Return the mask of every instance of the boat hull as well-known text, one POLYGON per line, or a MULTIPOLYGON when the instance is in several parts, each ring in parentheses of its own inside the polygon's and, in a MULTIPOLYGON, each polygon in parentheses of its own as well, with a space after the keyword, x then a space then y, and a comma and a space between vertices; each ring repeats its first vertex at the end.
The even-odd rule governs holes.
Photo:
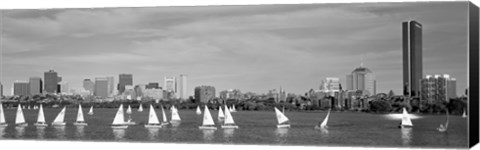
POLYGON ((316 129, 327 129, 329 127, 327 126, 322 126, 324 127, 317 125, 313 128, 316 129))
POLYGON ((111 128, 116 129, 124 129, 128 128, 128 125, 112 125, 111 128))
POLYGON ((18 123, 20 124, 15 124, 16 127, 25 127, 29 125, 26 123, 18 123))
POLYGON ((38 122, 33 124, 35 125, 33 126, 42 127, 46 127, 49 125, 43 122, 38 122))
POLYGON ((53 123, 50 125, 55 126, 65 126, 67 124, 64 122, 60 123, 53 123))
POLYGON ((180 120, 171 120, 170 122, 171 124, 180 123, 182 121, 180 120))
POLYGON ((9 125, 5 123, 1 123, 0 126, 1 127, 5 127, 9 125))
POLYGON ((222 125, 221 128, 226 129, 238 129, 238 126, 236 125, 222 125))
POLYGON ((146 128, 162 128, 163 126, 164 125, 154 124, 147 124, 143 126, 146 128))
POLYGON ((136 125, 136 123, 134 122, 126 122, 125 125, 136 125))
POLYGON ((399 128, 412 128, 414 126, 412 125, 400 125, 399 128))
POLYGON ((76 122, 74 123, 73 124, 73 125, 78 126, 88 126, 88 123, 82 122, 76 122))
POLYGON ((290 128, 291 127, 290 124, 280 124, 282 125, 277 125, 277 128, 290 128))
POLYGON ((213 126, 199 126, 199 129, 206 130, 217 130, 217 127, 213 126))

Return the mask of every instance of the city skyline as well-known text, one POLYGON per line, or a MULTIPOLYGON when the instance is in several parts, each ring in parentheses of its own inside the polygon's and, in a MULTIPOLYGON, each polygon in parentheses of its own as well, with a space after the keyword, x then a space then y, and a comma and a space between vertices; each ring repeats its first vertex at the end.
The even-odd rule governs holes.
POLYGON ((462 11, 466 3, 404 3, 338 4, 288 5, 177 7, 78 9, 60 10, 3 10, 2 41, 2 65, 1 81, 7 94, 15 80, 25 80, 33 76, 39 76, 51 67, 73 88, 81 88, 83 79, 104 76, 116 76, 125 72, 133 75, 134 84, 154 82, 162 83, 162 77, 188 74, 188 95, 193 95, 193 89, 198 85, 212 85, 219 91, 226 89, 239 89, 245 92, 265 93, 269 90, 281 86, 288 92, 300 94, 305 93, 310 89, 317 89, 324 77, 339 77, 341 85, 345 86, 345 75, 361 64, 359 55, 363 56, 364 65, 376 74, 377 93, 386 93, 392 89, 397 94, 402 94, 402 22, 413 18, 423 24, 423 74, 450 74, 457 79, 457 94, 461 95, 466 87, 467 55, 466 49, 467 17, 462 11), (152 16, 169 16, 156 18, 152 16))

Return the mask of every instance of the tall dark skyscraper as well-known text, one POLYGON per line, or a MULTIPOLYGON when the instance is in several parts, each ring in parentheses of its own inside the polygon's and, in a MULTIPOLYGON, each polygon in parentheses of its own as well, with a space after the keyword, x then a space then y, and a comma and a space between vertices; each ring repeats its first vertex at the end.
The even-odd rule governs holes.
POLYGON ((0 97, 4 96, 3 95, 3 85, 0 81, 0 97))
POLYGON ((56 93, 60 90, 58 88, 58 84, 61 80, 61 79, 58 75, 54 70, 49 70, 49 71, 44 73, 44 88, 46 93, 56 93))
POLYGON ((131 74, 120 74, 119 77, 119 81, 118 86, 117 88, 119 92, 118 93, 118 94, 122 94, 125 90, 125 86, 128 85, 133 85, 133 75, 131 74))
POLYGON ((414 20, 410 20, 402 23, 402 36, 403 58, 403 87, 404 95, 409 96, 419 96, 420 88, 420 80, 422 79, 423 73, 422 48, 422 25, 414 20))

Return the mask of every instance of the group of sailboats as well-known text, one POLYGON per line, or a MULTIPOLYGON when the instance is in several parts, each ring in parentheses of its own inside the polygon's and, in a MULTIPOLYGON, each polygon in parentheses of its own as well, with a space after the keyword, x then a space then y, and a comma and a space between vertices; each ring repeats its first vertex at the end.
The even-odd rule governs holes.
MULTIPOLYGON (((153 105, 150 105, 149 116, 147 122, 144 126, 147 128, 161 128, 166 126, 170 124, 168 121, 165 111, 165 109, 161 105, 162 117, 163 119, 161 123, 158 118, 154 108, 153 105)), ((118 110, 112 123, 112 128, 126 128, 130 125, 135 125, 135 122, 132 122, 131 119, 130 114, 132 113, 130 105, 128 107, 126 113, 130 115, 128 121, 124 121, 124 119, 123 104, 121 104, 118 110)), ((171 123, 177 123, 182 120, 181 119, 175 106, 172 106, 171 109, 172 112, 171 123)), ((138 111, 142 113, 143 109, 142 105, 140 105, 138 111)))
MULTIPOLYGON (((223 122, 221 126, 221 128, 231 128, 235 129, 239 127, 235 124, 232 114, 231 116, 231 114, 230 110, 226 105, 225 107, 225 111, 224 113, 220 106, 219 111, 219 115, 218 117, 219 121, 223 120, 223 122), (223 117, 219 116, 222 115, 223 117)), ((218 129, 217 128, 215 125, 214 121, 209 110, 207 106, 205 106, 204 112, 203 121, 201 126, 199 126, 199 129, 214 130, 218 129)), ((198 106, 196 111, 200 110, 198 106)))

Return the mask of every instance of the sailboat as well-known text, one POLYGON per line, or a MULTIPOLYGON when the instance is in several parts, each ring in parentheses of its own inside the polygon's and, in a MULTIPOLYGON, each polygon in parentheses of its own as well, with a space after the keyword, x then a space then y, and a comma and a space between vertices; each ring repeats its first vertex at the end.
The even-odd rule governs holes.
MULTIPOLYGON (((224 119, 225 117, 225 116, 221 107, 222 106, 219 106, 218 117, 219 122, 220 121, 224 119)), ((227 106, 225 111, 229 110, 228 109, 227 106)))
POLYGON ((446 111, 447 119, 445 125, 441 124, 440 123, 440 127, 437 128, 438 131, 443 132, 447 131, 448 127, 449 119, 449 115, 448 110, 446 111))
POLYGON ((39 114, 38 112, 37 122, 33 124, 36 126, 38 126, 45 127, 49 125, 47 124, 46 123, 43 110, 43 106, 41 105, 40 104, 39 114))
POLYGON ((327 124, 329 118, 330 112, 330 108, 325 118, 321 124, 315 126, 315 129, 326 129, 328 127, 327 124))
POLYGON ((94 114, 93 110, 93 106, 91 106, 89 111, 88 114, 89 115, 93 115, 94 114))
POLYGON ((405 107, 403 109, 403 113, 401 125, 400 124, 399 128, 412 127, 413 125, 410 118, 408 113, 405 107))
POLYGON ((5 120, 5 117, 2 103, 0 103, 0 127, 3 127, 8 126, 8 125, 5 120))
POLYGON ((25 120, 22 109, 21 105, 19 103, 19 107, 18 105, 17 109, 15 123, 16 126, 25 127, 23 126, 28 126, 28 123, 25 122, 25 120))
POLYGON ((235 129, 239 127, 235 124, 235 123, 231 114, 226 105, 225 108, 225 120, 222 126, 220 127, 225 128, 233 128, 235 129))
POLYGON ((128 127, 128 125, 124 120, 124 116, 123 105, 122 103, 117 111, 111 127, 113 128, 117 128, 124 129, 128 127))
POLYGON ((172 105, 172 109, 170 110, 172 110, 172 114, 170 123, 174 122, 178 122, 182 120, 181 119, 178 113, 178 111, 175 107, 175 106, 172 105))
POLYGON ((462 118, 467 118, 466 111, 464 109, 462 116, 462 118))
POLYGON ((201 111, 199 106, 197 106, 196 113, 197 115, 201 115, 201 111))
POLYGON ((232 112, 237 112, 234 104, 232 106, 232 112))
POLYGON ((29 104, 28 109, 29 111, 31 108, 29 104))
POLYGON ((136 111, 140 112, 143 112, 143 109, 142 104, 140 104, 138 110, 136 111))
POLYGON ((66 107, 64 107, 58 115, 57 115, 55 119, 51 124, 53 126, 64 126, 67 124, 64 122, 66 107))
POLYGON ((202 126, 199 126, 199 129, 209 129, 216 130, 217 128, 214 123, 214 121, 207 106, 205 104, 205 108, 204 113, 202 126))
POLYGON ((161 125, 164 126, 168 125, 169 123, 167 119, 166 114, 164 110, 163 106, 161 106, 162 114, 163 121, 162 121, 161 125))
POLYGON ((132 111, 130 105, 128 105, 128 107, 126 111, 127 114, 132 114, 132 111))
POLYGON ((73 123, 74 125, 79 126, 85 126, 89 125, 85 122, 82 109, 81 105, 79 103, 79 110, 78 108, 77 118, 76 122, 73 123))
POLYGON ((274 107, 278 123, 277 128, 290 128, 290 126, 289 119, 281 112, 275 107, 274 107))
POLYGON ((149 120, 148 118, 147 124, 143 125, 147 128, 161 128, 162 126, 159 122, 158 118, 154 109, 152 105, 150 105, 149 116, 149 120))

